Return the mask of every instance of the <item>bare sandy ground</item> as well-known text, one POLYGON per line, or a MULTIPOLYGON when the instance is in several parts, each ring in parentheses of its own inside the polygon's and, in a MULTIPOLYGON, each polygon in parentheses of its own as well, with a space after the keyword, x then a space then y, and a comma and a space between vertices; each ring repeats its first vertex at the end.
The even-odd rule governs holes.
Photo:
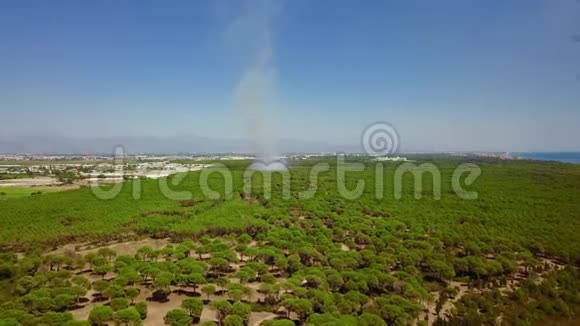
MULTIPOLYGON (((263 322, 268 320, 275 319, 278 315, 269 312, 252 312, 249 317, 248 326, 258 326, 263 322)), ((217 321, 217 313, 206 305, 203 310, 201 315, 200 322, 209 321, 217 321)))
POLYGON ((104 184, 123 182, 124 178, 114 179, 101 179, 97 178, 93 179, 84 179, 78 180, 71 184, 63 184, 53 177, 36 177, 32 178, 24 178, 0 180, 0 187, 31 187, 40 190, 58 190, 63 191, 67 190, 78 189, 84 186, 97 186, 104 184))
POLYGON ((470 291, 468 287, 465 283, 454 281, 450 281, 448 285, 450 287, 459 289, 457 296, 452 299, 447 300, 443 306, 439 314, 437 316, 436 309, 436 302, 439 297, 439 293, 437 292, 432 293, 433 298, 430 303, 426 304, 427 312, 421 312, 418 317, 418 320, 424 320, 428 313, 429 319, 428 324, 432 325, 437 317, 438 316, 444 316, 454 307, 454 303, 461 299, 461 297, 469 291, 470 291))
MULTIPOLYGON (((147 303, 148 309, 148 315, 144 322, 144 326, 151 326, 164 325, 163 319, 167 312, 173 309, 180 308, 182 301, 190 296, 172 292, 168 297, 169 301, 164 303, 148 300, 152 295, 153 289, 140 285, 139 287, 140 293, 135 300, 135 302, 143 302, 147 303)), ((85 297, 90 300, 81 308, 70 311, 75 319, 80 320, 87 320, 91 310, 97 305, 102 304, 107 304, 109 300, 101 302, 92 302, 93 296, 96 292, 90 289, 85 297)), ((252 312, 248 325, 258 325, 263 321, 276 318, 276 314, 265 312, 252 312)), ((217 316, 215 311, 205 304, 199 321, 215 321, 217 316)), ((254 302, 264 299, 264 295, 256 291, 262 283, 250 283, 246 286, 251 287, 254 292, 249 301, 254 302)), ((210 301, 229 299, 227 295, 210 295, 210 301)), ((83 273, 82 275, 93 281, 101 279, 102 277, 88 273, 83 273)), ((171 286, 172 291, 180 289, 188 291, 194 291, 191 287, 182 288, 171 286)), ((109 279, 115 276, 112 272, 105 276, 105 279, 109 279)), ((205 294, 200 297, 206 299, 205 294)), ((231 281, 236 282, 236 280, 231 281)))
POLYGON ((63 254, 66 252, 75 252, 82 255, 85 255, 89 253, 95 252, 102 248, 109 248, 115 251, 118 256, 125 255, 135 255, 139 249, 145 246, 149 246, 156 250, 162 249, 162 248, 171 243, 169 239, 158 239, 146 238, 146 239, 109 244, 104 246, 95 246, 88 243, 74 243, 65 245, 49 253, 52 254, 63 254))
POLYGON ((263 322, 269 320, 274 319, 279 316, 275 314, 268 312, 252 312, 249 319, 248 324, 250 326, 257 326, 261 324, 263 322))
POLYGON ((60 184, 56 178, 50 177, 37 177, 35 178, 22 178, 14 179, 0 180, 0 187, 9 187, 11 186, 20 187, 45 186, 58 185, 60 184))
MULTIPOLYGON (((151 326, 164 325, 163 319, 167 312, 173 309, 180 308, 182 301, 188 297, 187 295, 172 293, 168 296, 169 301, 164 303, 146 300, 152 296, 153 290, 142 286, 138 286, 141 292, 135 300, 135 303, 139 302, 143 302, 147 303, 148 309, 148 313, 147 317, 144 321, 144 325, 151 326)), ((82 308, 70 311, 75 319, 80 320, 87 320, 91 310, 96 306, 100 304, 107 304, 109 300, 102 302, 92 302, 94 290, 90 290, 85 297, 92 301, 88 301, 82 308)), ((177 288, 172 287, 172 291, 177 288)))
MULTIPOLYGON (((49 253, 52 254, 63 254, 67 252, 73 252, 83 255, 97 251, 102 248, 109 248, 115 251, 119 255, 133 255, 141 248, 145 246, 149 246, 157 250, 161 249, 170 243, 169 239, 155 239, 147 238, 140 240, 115 243, 104 246, 96 245, 88 243, 76 243, 65 245, 49 253)), ((179 308, 183 300, 189 296, 172 292, 168 297, 169 301, 163 303, 154 301, 146 300, 152 296, 153 290, 142 285, 139 285, 140 293, 134 302, 146 302, 148 307, 148 316, 144 321, 144 326, 151 326, 164 325, 163 317, 171 310, 179 308)), ((110 301, 98 302, 92 302, 95 291, 90 289, 85 297, 89 300, 85 305, 78 309, 72 310, 73 317, 78 320, 87 320, 91 310, 97 305, 102 304, 106 304, 110 301)), ((266 313, 252 313, 249 325, 258 325, 263 321, 275 318, 276 314, 266 313)), ((254 302, 259 300, 263 300, 265 296, 257 291, 262 283, 248 283, 247 286, 252 289, 252 295, 248 300, 254 302)), ((216 312, 209 308, 209 305, 205 305, 201 317, 201 321, 211 321, 216 320, 216 312)), ((86 277, 92 282, 102 279, 102 277, 88 272, 79 274, 86 277)), ((209 297, 210 301, 228 299, 227 293, 223 295, 212 295, 209 297)), ((114 273, 108 273, 103 279, 113 279, 117 275, 114 273)), ((182 290, 193 291, 193 288, 184 288, 182 290)), ((172 287, 172 291, 183 288, 172 287)), ((232 282, 240 282, 236 278, 232 282)), ((202 299, 207 298, 203 294, 202 299)), ((277 281, 282 281, 285 279, 281 279, 277 281)))
MULTIPOLYGON (((70 311, 73 316, 76 320, 87 320, 90 312, 93 308, 96 305, 90 301, 84 305, 82 308, 70 311)), ((92 290, 92 289, 87 292, 87 294, 85 297, 91 300, 96 292, 96 291, 92 290)))
POLYGON ((180 308, 181 304, 184 299, 188 298, 188 296, 180 294, 172 293, 168 296, 169 301, 164 303, 153 301, 146 301, 146 299, 152 295, 152 290, 148 289, 144 289, 137 298, 136 302, 142 301, 147 303, 148 309, 148 313, 147 317, 144 321, 144 326, 153 326, 164 325, 164 321, 163 319, 169 310, 180 308))
POLYGON ((208 305, 205 305, 200 318, 200 323, 206 321, 216 321, 217 319, 217 315, 216 311, 212 310, 208 305))

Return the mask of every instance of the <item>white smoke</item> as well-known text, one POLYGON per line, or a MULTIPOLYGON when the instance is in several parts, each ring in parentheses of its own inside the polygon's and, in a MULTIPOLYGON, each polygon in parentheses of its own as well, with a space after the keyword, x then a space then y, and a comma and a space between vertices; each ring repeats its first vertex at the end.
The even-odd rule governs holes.
POLYGON ((235 88, 236 106, 244 120, 248 137, 253 141, 255 154, 260 164, 253 164, 258 169, 278 170, 286 166, 275 159, 279 154, 275 148, 278 140, 274 129, 275 123, 274 119, 276 108, 276 97, 275 82, 277 71, 273 62, 272 21, 280 10, 279 2, 271 0, 256 0, 244 2, 241 14, 234 21, 230 28, 229 35, 235 43, 240 55, 243 59, 243 66, 242 75, 235 88))

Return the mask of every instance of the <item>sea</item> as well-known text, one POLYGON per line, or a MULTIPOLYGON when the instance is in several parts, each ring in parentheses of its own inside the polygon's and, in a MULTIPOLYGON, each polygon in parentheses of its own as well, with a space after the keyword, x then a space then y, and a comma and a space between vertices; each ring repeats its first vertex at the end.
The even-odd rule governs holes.
POLYGON ((518 153, 510 153, 511 156, 515 158, 521 158, 533 160, 550 161, 556 161, 568 163, 573 163, 580 164, 580 152, 522 152, 518 153))

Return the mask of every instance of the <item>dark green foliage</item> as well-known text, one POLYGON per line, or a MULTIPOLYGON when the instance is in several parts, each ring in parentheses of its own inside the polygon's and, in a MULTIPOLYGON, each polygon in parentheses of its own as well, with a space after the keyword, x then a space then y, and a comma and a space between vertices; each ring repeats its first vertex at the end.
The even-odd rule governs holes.
POLYGON ((101 305, 94 307, 93 309, 89 315, 89 319, 88 319, 91 324, 92 325, 96 326, 97 325, 105 325, 107 322, 112 320, 114 312, 112 311, 114 310, 109 307, 101 305))
POLYGON ((127 308, 129 307, 129 302, 127 299, 123 298, 115 298, 110 301, 110 306, 112 310, 116 312, 127 308))
POLYGON ((144 320, 147 316, 148 312, 148 308, 146 303, 144 302, 137 302, 134 307, 138 312, 140 314, 140 318, 144 320))
POLYGON ((181 309, 174 309, 170 311, 169 311, 164 318, 165 323, 166 325, 177 326, 188 326, 192 324, 192 319, 188 313, 185 310, 181 309))
POLYGON ((137 325, 140 320, 141 320, 141 316, 139 312, 134 308, 126 308, 115 312, 115 313, 113 317, 114 321, 118 324, 123 325, 137 325))
POLYGON ((242 318, 240 316, 234 315, 229 315, 224 319, 223 324, 225 326, 244 326, 244 322, 242 318))
POLYGON ((200 317, 203 309, 203 303, 201 299, 195 298, 187 298, 182 301, 181 308, 188 312, 191 317, 195 319, 200 317))

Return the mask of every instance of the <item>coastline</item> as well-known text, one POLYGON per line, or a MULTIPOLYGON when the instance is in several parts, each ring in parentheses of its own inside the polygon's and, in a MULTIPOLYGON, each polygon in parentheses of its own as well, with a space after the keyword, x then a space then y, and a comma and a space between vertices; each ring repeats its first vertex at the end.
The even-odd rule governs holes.
POLYGON ((520 159, 540 161, 545 161, 567 163, 576 164, 580 164, 580 152, 513 152, 509 155, 515 159, 520 159))

